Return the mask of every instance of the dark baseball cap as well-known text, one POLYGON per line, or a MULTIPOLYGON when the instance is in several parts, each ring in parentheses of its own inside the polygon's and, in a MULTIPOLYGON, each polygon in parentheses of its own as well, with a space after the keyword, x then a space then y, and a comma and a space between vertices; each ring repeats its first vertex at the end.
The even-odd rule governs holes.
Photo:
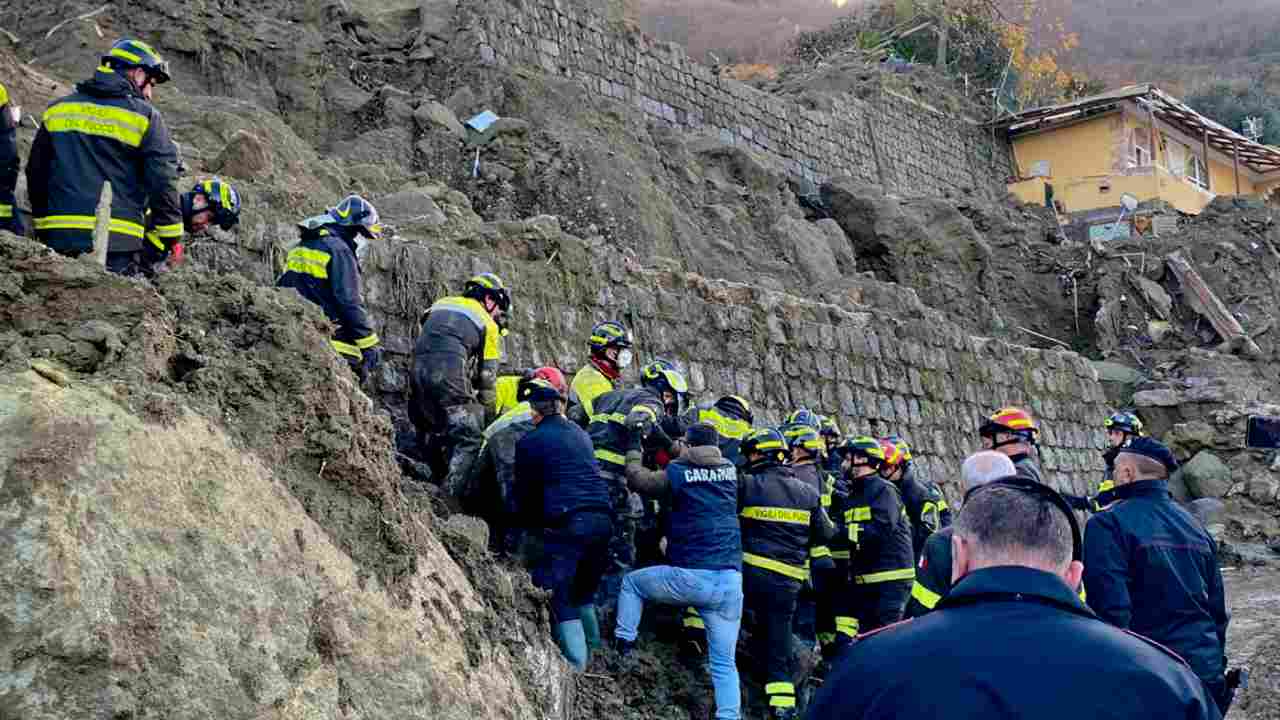
POLYGON ((1150 437, 1135 437, 1126 445, 1119 448, 1119 454, 1129 453, 1144 456, 1162 464, 1171 473, 1177 470, 1179 466, 1178 462, 1172 452, 1162 443, 1150 437))

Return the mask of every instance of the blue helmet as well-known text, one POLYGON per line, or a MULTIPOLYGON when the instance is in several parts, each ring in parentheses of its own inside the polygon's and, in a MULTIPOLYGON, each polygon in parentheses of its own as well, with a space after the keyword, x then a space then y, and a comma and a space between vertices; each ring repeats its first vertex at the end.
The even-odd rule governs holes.
POLYGON ((153 47, 142 41, 129 38, 123 38, 116 41, 101 59, 104 65, 121 68, 142 68, 156 85, 167 82, 171 79, 168 64, 153 47))
POLYGON ((224 230, 229 230, 238 223, 241 207, 240 197, 230 183, 216 177, 199 182, 189 191, 182 195, 181 200, 183 218, 189 226, 190 218, 205 208, 197 209, 194 206, 196 196, 204 196, 213 215, 212 222, 224 230))
POLYGON ((801 407, 788 415, 784 420, 784 424, 789 425, 805 425, 817 430, 821 431, 821 416, 805 407, 801 407))
POLYGON ((381 238, 383 228, 380 222, 378 211, 371 203, 359 196, 354 194, 348 196, 339 202, 336 206, 329 209, 328 214, 331 220, 329 224, 341 227, 351 227, 364 236, 371 239, 381 238))

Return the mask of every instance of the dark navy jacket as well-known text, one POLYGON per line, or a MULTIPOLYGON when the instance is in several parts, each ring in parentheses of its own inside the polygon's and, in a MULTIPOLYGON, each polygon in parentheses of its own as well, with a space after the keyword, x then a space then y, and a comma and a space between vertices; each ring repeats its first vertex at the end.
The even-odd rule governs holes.
POLYGON ((16 128, 7 91, 3 84, 0 84, 0 228, 11 226, 16 215, 15 208, 15 190, 20 168, 20 159, 17 145, 16 128))
POLYGON ((520 519, 526 527, 556 528, 565 524, 573 514, 584 512, 598 512, 612 515, 608 484, 600 475, 590 439, 582 429, 561 415, 547 416, 517 443, 515 457, 515 481, 520 500, 520 519))
POLYGON ((737 470, 731 462, 722 458, 715 447, 702 448, 690 448, 685 455, 669 463, 665 472, 669 490, 669 526, 667 556, 669 564, 680 568, 713 570, 742 569, 742 542, 738 516, 738 483, 737 470), (711 457, 703 458, 703 452, 711 457))
POLYGON ((353 244, 343 239, 324 226, 301 227, 301 242, 288 253, 286 269, 277 282, 278 287, 295 288, 304 298, 320 306, 326 317, 338 327, 331 342, 338 353, 357 361, 361 359, 363 350, 376 346, 380 342, 362 302, 360 274, 353 244))
POLYGON ((1181 654, 1201 678, 1207 681, 1221 680, 1225 670, 1224 651, 1228 616, 1216 545, 1205 529, 1185 510, 1172 500, 1165 480, 1140 481, 1116 488, 1119 503, 1089 519, 1084 538, 1085 583, 1090 607, 1104 620, 1148 637, 1181 654))
POLYGON ((1025 567, 998 567, 974 571, 961 580, 933 613, 862 636, 841 658, 807 712, 810 720, 878 720, 903 719, 990 720, 997 719, 1058 720, 1156 718, 1211 720, 1221 716, 1198 677, 1175 655, 1140 637, 1119 630, 1096 618, 1057 576, 1025 567))

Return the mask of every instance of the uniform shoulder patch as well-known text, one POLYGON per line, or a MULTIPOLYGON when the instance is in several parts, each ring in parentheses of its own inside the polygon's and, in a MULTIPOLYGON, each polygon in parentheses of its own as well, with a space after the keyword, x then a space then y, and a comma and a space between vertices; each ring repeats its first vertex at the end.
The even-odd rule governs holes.
POLYGON ((1123 632, 1128 635, 1138 639, 1149 645, 1158 649, 1170 656, 1183 666, 1189 668, 1190 666, 1183 657, 1173 650, 1166 646, 1143 635, 1124 628, 1118 628, 1123 632))
POLYGON ((857 636, 859 641, 878 635, 886 631, 906 625, 912 622, 914 618, 907 618, 857 636))

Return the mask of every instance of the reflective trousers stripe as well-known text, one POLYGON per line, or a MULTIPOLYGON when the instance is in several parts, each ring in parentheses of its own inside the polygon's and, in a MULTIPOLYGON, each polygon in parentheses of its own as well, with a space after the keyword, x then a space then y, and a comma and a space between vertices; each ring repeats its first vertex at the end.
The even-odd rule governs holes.
POLYGON ((337 340, 331 340, 331 345, 339 354, 356 358, 362 358, 362 352, 358 346, 337 340))
POLYGON ((847 616, 835 616, 836 630, 838 634, 844 635, 852 638, 858 634, 859 626, 859 621, 855 618, 847 616))
POLYGON ((884 571, 857 576, 855 578, 855 583, 860 584, 873 584, 898 580, 910 580, 915 578, 915 569, 912 567, 896 570, 884 571))
POLYGON ((830 550, 830 556, 834 559, 845 560, 849 560, 851 556, 851 552, 847 550, 830 550))
POLYGON ((600 448, 594 451, 595 458, 620 466, 625 466, 626 462, 626 456, 606 449, 600 448))
POLYGON ((371 348, 377 345, 380 341, 378 335, 375 333, 371 333, 370 335, 357 339, 354 344, 362 350, 371 348))
POLYGON ((811 548, 809 554, 811 559, 812 558, 832 557, 832 552, 828 546, 816 546, 811 548))
POLYGON ((0 218, 13 218, 13 206, 9 204, 0 204, 0 218))
POLYGON ((941 599, 941 595, 932 591, 917 580, 913 583, 911 594, 913 598, 926 608, 932 610, 941 599))
POLYGON ((803 568, 789 565, 785 563, 768 558, 744 552, 743 555, 743 562, 749 565, 773 571, 786 576, 802 581, 806 580, 808 576, 808 572, 803 568))
MULTIPOLYGON (((92 215, 54 215, 34 218, 34 224, 37 230, 81 230, 94 231, 96 224, 96 218, 92 215)), ((144 239, 145 231, 143 225, 127 220, 112 218, 109 224, 110 232, 144 239)))

